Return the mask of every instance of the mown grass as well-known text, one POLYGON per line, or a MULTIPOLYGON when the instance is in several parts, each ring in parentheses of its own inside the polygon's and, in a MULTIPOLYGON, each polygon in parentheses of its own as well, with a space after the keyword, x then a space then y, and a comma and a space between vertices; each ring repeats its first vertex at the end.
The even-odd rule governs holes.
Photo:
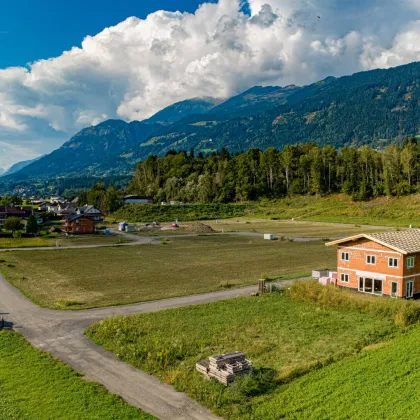
POLYGON ((118 247, 91 249, 67 249, 41 252, 37 251, 11 252, 1 257, 6 261, 0 263, 0 269, 9 281, 41 306, 59 309, 77 309, 130 303, 179 296, 253 284, 263 275, 271 277, 306 276, 315 268, 334 268, 336 264, 336 253, 334 249, 328 248, 321 242, 299 243, 284 241, 265 241, 260 238, 239 237, 224 235, 163 239, 159 245, 144 245, 132 247, 118 247))
POLYGON ((264 406, 289 383, 298 377, 360 351, 364 346, 379 342, 398 329, 391 318, 363 313, 357 310, 345 310, 323 307, 310 303, 295 301, 282 293, 256 297, 250 297, 180 309, 104 320, 90 327, 87 333, 90 338, 114 353, 121 359, 139 368, 156 375, 162 380, 173 385, 227 419, 265 419, 264 415, 252 417, 255 407, 264 406), (209 356, 238 350, 243 351, 254 364, 255 374, 227 388, 214 381, 206 381, 195 369, 195 363, 209 356))
POLYGON ((420 338, 420 328, 416 327, 406 334, 363 351, 359 355, 345 359, 330 366, 309 374, 286 387, 276 394, 272 400, 266 404, 255 407, 250 418, 257 419, 271 420, 283 418, 324 420, 331 419, 359 419, 363 420, 380 419, 419 419, 420 395, 418 391, 418 385, 420 381, 420 353, 418 349, 420 338))
POLYGON ((410 225, 414 227, 420 227, 420 194, 414 194, 405 197, 391 198, 382 197, 368 202, 353 202, 350 197, 343 195, 334 195, 326 197, 296 197, 273 201, 263 201, 258 206, 249 208, 246 212, 248 216, 254 215, 258 217, 284 219, 290 219, 314 221, 375 225, 406 227, 410 225))
POLYGON ((384 227, 363 226, 352 224, 330 223, 303 221, 269 220, 245 218, 237 218, 214 221, 204 221, 203 223, 210 225, 215 231, 233 232, 238 231, 264 233, 271 233, 281 237, 285 237, 292 238, 296 237, 317 238, 332 238, 349 236, 361 233, 365 233, 383 231, 384 227))
POLYGON ((21 248, 42 247, 51 247, 56 245, 56 239, 52 238, 34 237, 36 238, 0 238, 0 248, 4 249, 5 248, 21 248))
POLYGON ((102 386, 85 380, 76 372, 66 365, 54 359, 46 353, 31 347, 27 341, 20 335, 14 332, 2 331, 0 335, 0 419, 29 419, 66 419, 70 420, 79 419, 133 419, 152 420, 153 417, 135 408, 130 406, 117 396, 109 393, 102 386))

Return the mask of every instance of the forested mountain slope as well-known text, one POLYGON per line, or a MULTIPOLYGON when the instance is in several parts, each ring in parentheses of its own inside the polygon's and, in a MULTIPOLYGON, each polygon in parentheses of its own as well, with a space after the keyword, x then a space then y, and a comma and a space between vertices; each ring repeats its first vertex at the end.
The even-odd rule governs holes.
POLYGON ((59 149, 21 170, 17 176, 30 177, 44 177, 53 176, 119 174, 130 172, 137 162, 152 154, 164 155, 170 150, 191 150, 206 153, 225 148, 231 151, 240 151, 255 147, 265 149, 271 146, 280 148, 285 145, 312 141, 320 145, 328 144, 337 147, 348 145, 360 146, 364 144, 381 147, 405 136, 418 134, 420 130, 420 62, 385 70, 375 70, 338 78, 332 77, 305 87, 255 87, 216 106, 217 100, 209 99, 184 101, 167 108, 146 121, 127 123, 116 120, 107 121, 96 126, 84 129, 59 149), (185 116, 180 120, 176 117, 185 116))

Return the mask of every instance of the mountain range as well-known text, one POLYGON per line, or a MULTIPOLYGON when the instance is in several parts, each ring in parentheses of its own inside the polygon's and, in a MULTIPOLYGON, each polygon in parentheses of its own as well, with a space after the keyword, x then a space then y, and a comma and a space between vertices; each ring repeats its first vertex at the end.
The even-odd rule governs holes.
POLYGON ((373 70, 339 78, 330 77, 308 86, 264 87, 257 86, 226 100, 214 98, 196 98, 176 103, 162 110, 147 120, 128 123, 120 120, 109 120, 82 130, 57 150, 26 165, 7 178, 16 179, 27 179, 63 176, 94 176, 129 174, 137 163, 151 154, 163 155, 172 150, 192 150, 196 152, 209 153, 224 147, 233 152, 246 150, 255 147, 265 149, 272 146, 281 148, 285 145, 312 141, 320 145, 332 145, 336 147, 369 145, 380 148, 405 136, 418 134, 420 130, 420 65, 418 62, 386 70, 373 70))

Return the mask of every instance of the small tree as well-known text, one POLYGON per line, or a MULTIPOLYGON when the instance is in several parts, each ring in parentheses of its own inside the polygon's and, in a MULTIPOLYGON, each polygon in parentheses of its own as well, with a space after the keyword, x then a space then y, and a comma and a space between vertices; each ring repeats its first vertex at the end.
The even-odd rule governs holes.
POLYGON ((26 227, 26 233, 31 234, 37 234, 39 229, 38 230, 38 225, 36 217, 34 215, 30 215, 32 216, 29 216, 26 227))
POLYGON ((3 226, 5 230, 12 231, 12 233, 23 229, 23 226, 20 218, 12 216, 6 219, 3 226))

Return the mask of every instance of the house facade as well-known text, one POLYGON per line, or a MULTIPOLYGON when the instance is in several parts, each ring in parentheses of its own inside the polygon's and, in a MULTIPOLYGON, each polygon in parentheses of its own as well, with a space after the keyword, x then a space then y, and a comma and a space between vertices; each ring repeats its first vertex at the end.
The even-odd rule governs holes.
POLYGON ((362 293, 399 298, 420 298, 420 230, 412 229, 397 232, 389 232, 373 234, 362 234, 327 243, 326 246, 337 246, 337 278, 335 282, 339 286, 355 290, 362 293))
POLYGON ((74 235, 85 234, 91 234, 95 233, 96 228, 95 227, 95 223, 92 218, 81 215, 75 215, 66 219, 64 226, 66 234, 74 235))

